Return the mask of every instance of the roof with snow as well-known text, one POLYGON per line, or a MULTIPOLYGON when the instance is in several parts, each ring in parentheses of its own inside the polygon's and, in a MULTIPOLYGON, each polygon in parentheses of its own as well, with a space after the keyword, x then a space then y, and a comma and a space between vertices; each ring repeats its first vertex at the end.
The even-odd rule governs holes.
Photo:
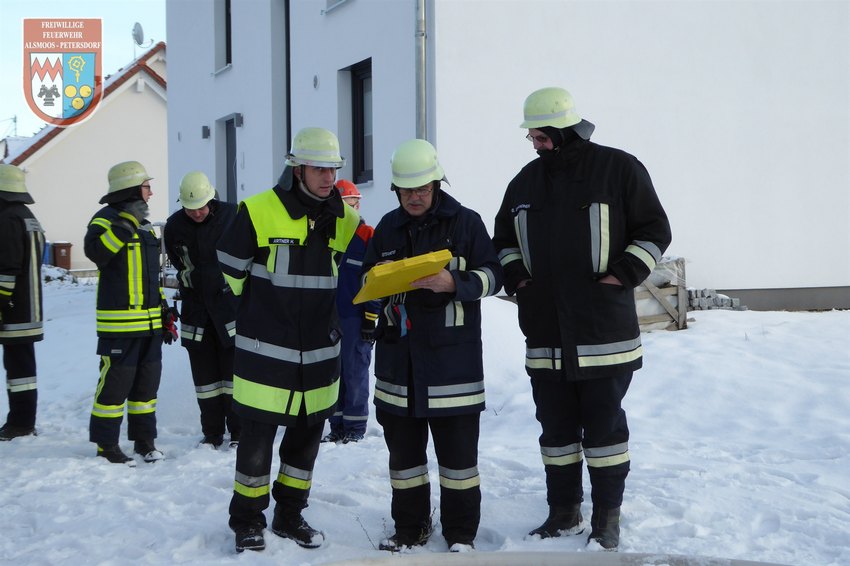
MULTIPOLYGON (((50 141, 64 132, 66 128, 50 125, 46 125, 32 136, 26 137, 16 136, 5 138, 2 145, 5 155, 0 156, 0 163, 19 165, 35 153, 50 141)), ((160 41, 149 50, 143 53, 126 66, 121 68, 115 73, 105 77, 103 99, 107 98, 121 86, 133 77, 141 73, 145 73, 165 90, 167 81, 148 64, 156 54, 165 50, 166 46, 165 42, 160 41)))

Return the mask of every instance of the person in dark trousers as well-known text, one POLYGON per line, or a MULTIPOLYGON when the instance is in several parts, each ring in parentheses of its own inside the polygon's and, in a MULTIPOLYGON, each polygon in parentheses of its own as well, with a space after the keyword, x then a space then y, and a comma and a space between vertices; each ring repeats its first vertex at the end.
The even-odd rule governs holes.
POLYGON ((199 410, 203 438, 200 444, 217 449, 224 443, 224 434, 229 431, 231 448, 238 444, 241 427, 231 408, 236 308, 238 301, 223 278, 217 257, 216 243, 236 215, 236 205, 219 201, 216 197, 216 191, 204 173, 195 171, 185 175, 181 181, 179 201, 183 207, 168 218, 163 235, 166 251, 171 264, 178 270, 177 277, 182 310, 180 314, 180 331, 181 343, 188 352, 199 410))
POLYGON ((453 255, 447 266, 434 275, 413 281, 414 290, 384 299, 376 332, 375 393, 376 416, 389 451, 389 470, 395 533, 379 543, 379 549, 393 551, 424 545, 432 533, 429 478, 426 452, 430 430, 439 466, 441 528, 451 552, 473 550, 480 520, 480 480, 477 466, 480 413, 485 407, 481 330, 481 299, 499 292, 502 284, 501 268, 487 230, 478 214, 460 204, 442 188, 446 181, 434 147, 425 140, 415 139, 399 144, 392 157, 392 185, 401 206, 385 215, 377 225, 364 260, 363 274, 380 262, 397 260, 446 249, 453 255))
POLYGON ((581 506, 583 500, 582 461, 586 459, 592 490, 592 514, 587 546, 611 550, 618 549, 620 510, 630 463, 627 417, 621 405, 635 371, 642 366, 642 349, 633 291, 650 273, 671 241, 670 225, 646 169, 633 155, 589 141, 594 125, 578 116, 572 96, 563 88, 551 87, 532 92, 525 101, 522 125, 539 156, 524 167, 509 184, 496 217, 493 240, 505 273, 505 290, 517 298, 519 325, 526 338, 526 371, 530 377, 537 418, 543 428, 539 441, 546 477, 549 516, 530 536, 544 538, 585 532, 581 506))
POLYGON ((357 212, 344 204, 334 185, 337 169, 344 165, 336 136, 326 129, 304 128, 295 135, 285 168, 275 187, 241 201, 234 221, 218 242, 218 257, 224 275, 234 294, 241 297, 237 312, 233 390, 234 409, 243 424, 236 459, 236 475, 229 513, 237 551, 264 549, 265 510, 273 496, 276 503, 271 531, 306 548, 320 547, 325 534, 311 527, 301 514, 308 503, 314 466, 326 418, 333 414, 338 397, 340 340, 341 336, 335 301, 339 257, 344 253, 360 221, 357 212), (279 449, 280 469, 273 482, 270 474, 275 436, 279 425, 286 427, 279 449))
MULTIPOLYGON (((341 344, 341 373, 339 397, 335 413, 329 418, 330 432, 321 441, 347 444, 364 439, 367 426, 369 397, 369 370, 371 362, 375 328, 380 304, 377 300, 353 305, 353 300, 362 287, 360 274, 367 245, 375 230, 361 218, 357 230, 340 262, 337 298, 337 307, 343 334, 341 344)), ((335 184, 344 202, 359 212, 362 195, 354 183, 345 179, 341 179, 335 184)))
POLYGON ((9 410, 5 424, 0 429, 0 441, 8 441, 18 437, 36 435, 37 379, 34 343, 43 340, 43 325, 41 268, 44 246, 44 231, 28 207, 34 200, 27 191, 24 172, 14 165, 0 164, 0 343, 3 347, 3 362, 6 373, 9 410))
POLYGON ((98 266, 96 325, 98 338, 97 352, 100 357, 100 373, 89 424, 89 440, 97 445, 97 455, 111 462, 134 466, 136 462, 119 448, 120 428, 126 408, 128 439, 134 442, 134 452, 150 463, 162 460, 164 454, 155 447, 157 394, 161 376, 163 340, 169 343, 177 337, 173 314, 167 306, 160 282, 160 242, 147 219, 149 212, 147 202, 152 195, 149 175, 138 161, 126 161, 113 166, 108 172, 109 190, 99 203, 106 205, 91 218, 84 240, 85 255, 98 266))

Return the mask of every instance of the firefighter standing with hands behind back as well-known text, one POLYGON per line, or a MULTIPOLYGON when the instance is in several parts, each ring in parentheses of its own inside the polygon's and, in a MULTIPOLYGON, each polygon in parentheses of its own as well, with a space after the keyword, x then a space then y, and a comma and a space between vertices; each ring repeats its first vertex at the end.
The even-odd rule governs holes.
POLYGON ((180 330, 181 342, 188 352, 199 410, 203 437, 200 443, 217 449, 224 443, 224 432, 230 431, 230 444, 232 448, 238 444, 240 429, 239 423, 231 408, 236 305, 238 301, 224 280, 217 258, 216 245, 221 235, 235 217, 236 205, 217 200, 215 190, 204 173, 196 170, 185 175, 180 183, 179 198, 182 208, 168 218, 163 235, 166 251, 172 264, 178 271, 178 283, 182 306, 180 330))

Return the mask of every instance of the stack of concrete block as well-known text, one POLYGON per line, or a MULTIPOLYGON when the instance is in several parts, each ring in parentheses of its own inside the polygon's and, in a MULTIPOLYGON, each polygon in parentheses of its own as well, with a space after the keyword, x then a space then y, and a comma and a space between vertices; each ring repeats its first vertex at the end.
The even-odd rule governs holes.
POLYGON ((701 289, 687 288, 689 305, 688 310, 708 310, 715 309, 738 310, 747 310, 747 306, 741 305, 739 298, 732 298, 726 295, 717 293, 714 289, 701 289))

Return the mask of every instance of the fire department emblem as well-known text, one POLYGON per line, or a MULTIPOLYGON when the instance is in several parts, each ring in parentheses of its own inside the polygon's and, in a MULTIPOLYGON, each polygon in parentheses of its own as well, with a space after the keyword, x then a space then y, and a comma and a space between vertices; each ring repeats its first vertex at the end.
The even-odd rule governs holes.
POLYGON ((91 116, 103 96, 102 57, 102 19, 60 19, 23 19, 23 86, 26 100, 31 110, 41 119, 55 126, 64 127, 78 123, 91 116))

